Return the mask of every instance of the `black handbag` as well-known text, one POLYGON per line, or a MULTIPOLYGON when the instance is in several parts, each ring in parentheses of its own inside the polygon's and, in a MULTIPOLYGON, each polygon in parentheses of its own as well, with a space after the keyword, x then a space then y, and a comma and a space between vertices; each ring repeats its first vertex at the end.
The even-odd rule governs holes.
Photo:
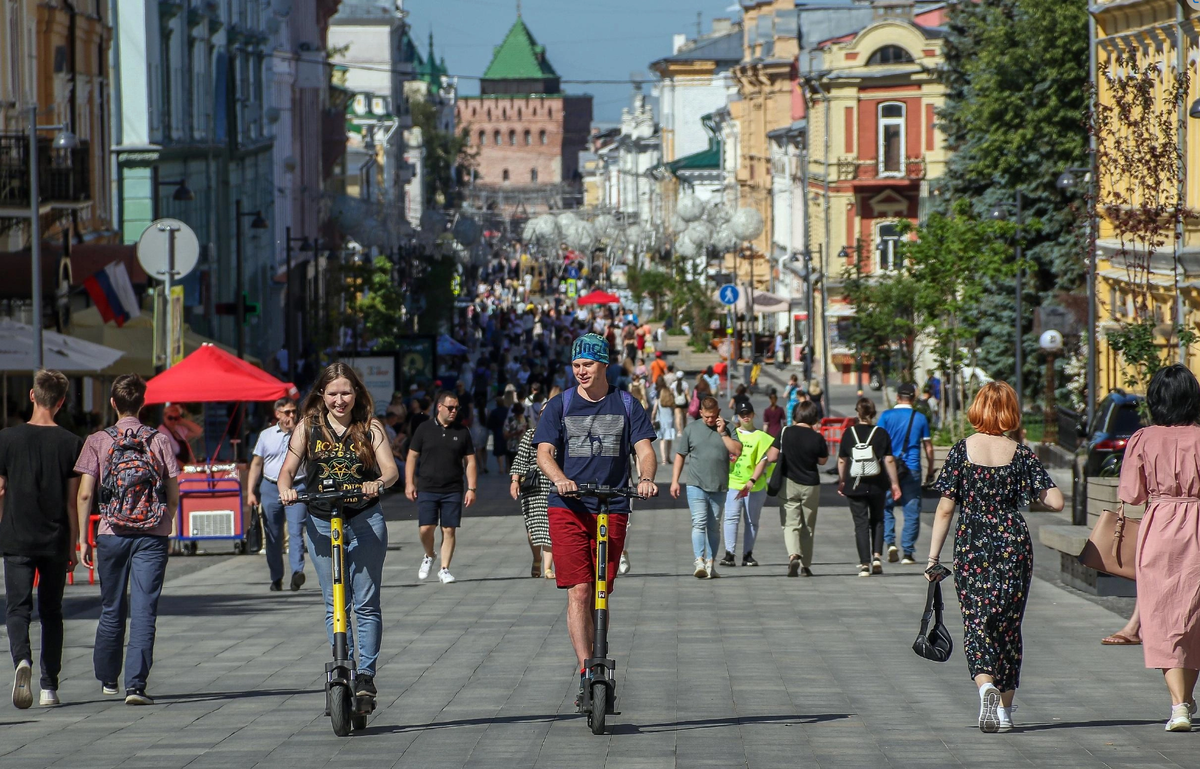
POLYGON ((786 432, 787 427, 784 427, 780 435, 779 442, 781 451, 777 462, 774 467, 766 489, 768 497, 777 497, 783 488, 786 477, 785 463, 786 457, 782 450, 783 444, 783 436, 786 432))
POLYGON ((953 642, 943 623, 943 601, 939 582, 930 582, 926 602, 919 633, 912 647, 915 653, 928 660, 936 662, 944 662, 948 660, 953 650, 953 642))
POLYGON ((538 476, 539 470, 531 468, 529 472, 522 477, 519 486, 519 493, 524 495, 536 493, 541 485, 538 476))

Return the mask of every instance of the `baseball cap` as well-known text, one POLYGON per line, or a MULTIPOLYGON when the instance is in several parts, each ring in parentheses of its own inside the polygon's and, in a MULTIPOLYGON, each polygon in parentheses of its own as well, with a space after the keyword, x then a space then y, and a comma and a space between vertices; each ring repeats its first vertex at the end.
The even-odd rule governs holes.
POLYGON ((908 383, 902 383, 897 388, 897 397, 914 397, 916 393, 916 388, 914 384, 908 383))
POLYGON ((755 413, 753 406, 748 402, 744 402, 737 408, 737 414, 740 415, 751 414, 755 413))
POLYGON ((663 354, 661 350, 655 352, 655 358, 659 358, 663 357, 663 354))

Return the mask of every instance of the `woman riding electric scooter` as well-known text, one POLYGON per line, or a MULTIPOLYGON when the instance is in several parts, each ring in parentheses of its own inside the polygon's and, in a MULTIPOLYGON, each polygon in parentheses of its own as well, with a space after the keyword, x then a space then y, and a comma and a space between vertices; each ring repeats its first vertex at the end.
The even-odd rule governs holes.
MULTIPOLYGON (((292 483, 302 464, 306 470, 306 486, 310 491, 327 487, 331 479, 339 491, 361 490, 361 499, 343 504, 345 568, 353 601, 355 633, 347 633, 350 660, 354 660, 354 634, 357 638, 358 661, 354 695, 359 698, 377 697, 374 679, 382 629, 380 592, 383 564, 387 549, 387 531, 378 498, 383 489, 395 483, 399 475, 382 423, 373 417, 373 400, 353 368, 339 361, 328 366, 317 379, 302 408, 303 421, 292 434, 288 455, 281 471, 278 484, 281 502, 288 505, 298 498, 292 483)), ((307 525, 310 549, 325 600, 327 625, 331 646, 334 641, 330 521, 335 506, 330 501, 310 501, 307 525)))

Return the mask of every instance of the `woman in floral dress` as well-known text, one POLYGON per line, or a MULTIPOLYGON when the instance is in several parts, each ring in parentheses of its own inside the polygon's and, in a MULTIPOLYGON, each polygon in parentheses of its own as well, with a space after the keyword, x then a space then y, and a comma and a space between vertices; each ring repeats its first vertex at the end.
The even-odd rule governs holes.
MULTIPOLYGON (((1053 511, 1062 510, 1063 496, 1031 450, 1004 435, 1020 428, 1020 416, 1015 393, 1007 383, 993 382, 981 388, 967 416, 977 433, 953 446, 934 487, 943 495, 936 512, 929 555, 930 571, 938 564, 956 505, 959 510, 959 523, 955 532, 953 570, 964 622, 964 650, 970 673, 979 689, 981 703, 978 724, 982 732, 1011 731, 1013 700, 1019 684, 1022 655, 1021 626, 1033 573, 1032 544, 1027 524, 1018 509, 1036 498, 1053 511)), ((935 570, 926 572, 928 579, 940 579, 935 570)))

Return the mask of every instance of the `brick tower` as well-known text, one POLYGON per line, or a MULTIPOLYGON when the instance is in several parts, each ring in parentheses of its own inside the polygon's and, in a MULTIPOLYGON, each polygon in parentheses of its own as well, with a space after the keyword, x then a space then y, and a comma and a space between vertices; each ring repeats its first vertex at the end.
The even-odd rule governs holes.
POLYGON ((592 96, 563 94, 560 78, 547 58, 545 48, 537 43, 519 14, 482 77, 480 96, 459 96, 456 112, 457 127, 468 130, 469 147, 477 158, 467 195, 476 205, 492 210, 511 211, 523 206, 525 210, 572 208, 581 204, 581 185, 578 164, 579 153, 586 148, 592 117, 592 96))

